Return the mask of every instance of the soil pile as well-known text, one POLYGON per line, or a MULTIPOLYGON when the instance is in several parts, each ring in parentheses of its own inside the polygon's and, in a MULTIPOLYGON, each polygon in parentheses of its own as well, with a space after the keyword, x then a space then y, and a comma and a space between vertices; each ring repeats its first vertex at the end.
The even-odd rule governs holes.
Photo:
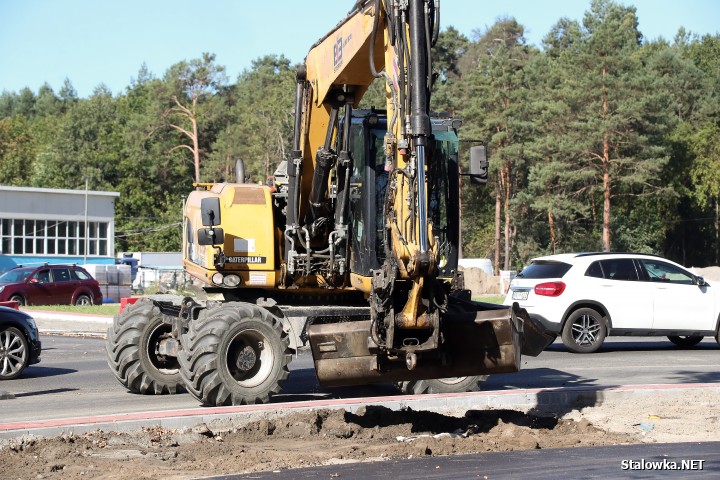
POLYGON ((694 268, 690 269, 697 275, 702 276, 708 281, 720 282, 720 267, 716 266, 709 266, 711 267, 699 268, 694 268))
POLYGON ((458 267, 464 274, 464 278, 465 288, 471 291, 474 298, 481 295, 492 294, 496 295, 501 294, 501 281, 499 276, 488 275, 485 271, 479 268, 471 267, 470 268, 458 267))
POLYGON ((655 442, 720 440, 720 392, 699 391, 690 399, 674 394, 603 403, 596 406, 570 411, 525 412, 513 410, 475 410, 442 413, 410 410, 394 411, 381 406, 368 406, 353 413, 342 410, 318 410, 271 416, 240 426, 218 428, 204 424, 183 430, 147 429, 132 434, 100 431, 81 435, 68 435, 47 439, 28 437, 3 441, 0 445, 0 470, 5 478, 46 478, 153 479, 157 478, 182 479, 211 475, 253 472, 363 461, 379 461, 395 458, 519 450, 655 442))

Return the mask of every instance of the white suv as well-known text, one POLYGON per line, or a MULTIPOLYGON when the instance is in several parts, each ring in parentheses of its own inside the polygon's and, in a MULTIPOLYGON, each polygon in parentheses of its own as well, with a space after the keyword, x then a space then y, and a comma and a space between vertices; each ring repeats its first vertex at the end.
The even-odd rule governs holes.
POLYGON ((714 336, 719 342, 718 327, 720 320, 720 287, 714 286, 675 263, 653 255, 621 253, 578 253, 546 256, 533 259, 512 281, 504 303, 511 306, 515 301, 533 317, 543 324, 548 331, 561 336, 563 343, 571 352, 590 353, 599 349, 607 335, 666 336, 676 345, 689 347, 698 344, 704 336, 714 336))

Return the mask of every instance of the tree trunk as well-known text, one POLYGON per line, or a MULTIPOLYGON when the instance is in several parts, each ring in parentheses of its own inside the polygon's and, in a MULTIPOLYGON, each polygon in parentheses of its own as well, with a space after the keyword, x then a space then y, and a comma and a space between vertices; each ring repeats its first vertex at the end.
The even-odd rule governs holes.
POLYGON ((499 276, 500 264, 500 233, 501 211, 501 193, 500 180, 498 176, 496 191, 495 220, 494 262, 495 274, 499 276))
POLYGON ((200 181, 200 154, 199 150, 198 133, 197 120, 194 116, 190 118, 192 127, 192 131, 193 135, 192 137, 193 147, 193 152, 195 172, 195 180, 198 184, 200 181))
MULTIPOLYGON (((602 161, 603 175, 603 229, 602 233, 603 247, 603 251, 611 251, 611 237, 610 228, 611 218, 610 207, 611 189, 610 166, 610 142, 608 133, 605 131, 603 141, 603 157, 602 161)), ((603 64, 602 74, 603 118, 607 118, 608 106, 606 87, 607 67, 603 64)))
POLYGON ((603 247, 603 251, 607 252, 611 251, 611 240, 610 227, 611 217, 610 213, 611 183, 609 168, 610 167, 609 158, 609 142, 605 139, 604 144, 605 156, 603 160, 603 229, 602 233, 603 247))
POLYGON ((458 228, 458 258, 463 260, 463 214, 462 191, 462 167, 458 166, 458 171, 459 175, 458 184, 459 191, 458 192, 459 213, 458 220, 459 225, 458 228))
POLYGON ((503 167, 503 182, 505 186, 504 191, 504 199, 505 227, 505 238, 504 261, 504 270, 510 270, 510 263, 511 255, 510 257, 511 233, 512 222, 509 204, 511 194, 510 190, 510 164, 506 163, 503 167))
POLYGON ((551 254, 555 255, 556 251, 556 234, 554 218, 551 208, 548 211, 548 219, 550 232, 551 242, 551 254))

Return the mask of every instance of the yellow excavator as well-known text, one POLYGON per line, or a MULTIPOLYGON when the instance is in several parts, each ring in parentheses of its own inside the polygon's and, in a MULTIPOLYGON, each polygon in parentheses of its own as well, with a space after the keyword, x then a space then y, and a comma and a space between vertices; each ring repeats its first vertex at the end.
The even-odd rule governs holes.
MULTIPOLYGON (((552 339, 522 310, 472 301, 457 267, 460 243, 459 186, 461 182, 458 131, 460 119, 430 113, 429 105, 433 78, 431 49, 439 32, 439 3, 432 0, 360 0, 338 25, 312 47, 297 75, 292 156, 282 160, 266 185, 244 183, 243 164, 238 164, 237 183, 202 184, 188 196, 184 209, 183 245, 184 269, 205 284, 201 295, 194 297, 159 295, 143 298, 116 317, 107 338, 108 363, 116 378, 132 392, 147 394, 174 393, 185 389, 206 405, 231 405, 266 402, 281 390, 295 349, 310 346, 319 385, 328 387, 392 382, 406 393, 439 393, 477 390, 487 374, 519 371, 521 354, 538 355, 552 339), (376 79, 385 85, 386 104, 383 109, 360 110, 355 108, 376 79)), ((487 180, 487 159, 483 145, 470 148, 469 175, 476 184, 487 180)))

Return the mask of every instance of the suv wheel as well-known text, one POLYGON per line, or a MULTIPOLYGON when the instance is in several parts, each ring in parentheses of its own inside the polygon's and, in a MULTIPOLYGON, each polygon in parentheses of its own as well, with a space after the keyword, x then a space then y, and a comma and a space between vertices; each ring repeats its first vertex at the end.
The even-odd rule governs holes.
POLYGON ((74 304, 77 306, 89 306, 93 304, 91 299, 88 295, 84 294, 80 294, 76 299, 74 304))
POLYGON ((25 301, 23 297, 21 295, 17 295, 17 294, 10 297, 9 300, 10 301, 18 302, 19 306, 23 306, 25 305, 25 301))
POLYGON ((571 314, 568 318, 563 328, 561 337, 564 344, 571 352, 578 353, 592 353, 598 350, 602 344, 607 334, 606 322, 602 315, 594 309, 588 308, 580 308, 571 314))

